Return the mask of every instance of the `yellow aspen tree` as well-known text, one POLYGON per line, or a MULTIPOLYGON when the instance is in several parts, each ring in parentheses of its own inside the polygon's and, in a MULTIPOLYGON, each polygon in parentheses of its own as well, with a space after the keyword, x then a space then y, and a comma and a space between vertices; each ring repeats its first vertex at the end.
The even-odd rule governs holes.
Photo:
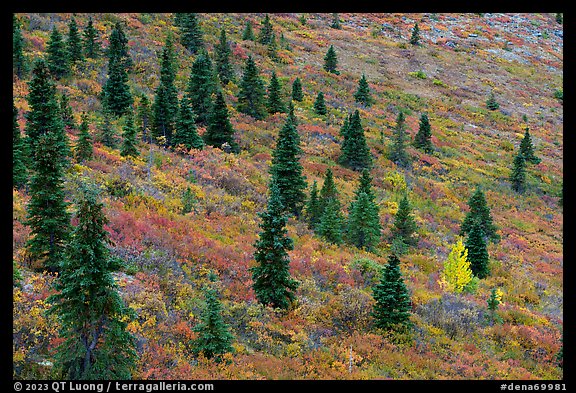
POLYGON ((473 276, 470 266, 470 263, 467 259, 468 251, 464 245, 461 237, 459 237, 457 242, 453 247, 447 259, 444 263, 444 268, 439 281, 440 286, 445 290, 452 292, 458 293, 462 292, 467 285, 472 280, 473 276))

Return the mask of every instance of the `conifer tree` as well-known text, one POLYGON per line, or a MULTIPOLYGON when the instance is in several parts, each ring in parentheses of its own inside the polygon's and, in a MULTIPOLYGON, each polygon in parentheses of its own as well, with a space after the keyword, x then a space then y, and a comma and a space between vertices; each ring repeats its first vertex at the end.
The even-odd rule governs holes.
POLYGON ((282 31, 280 38, 280 47, 290 51, 291 49, 291 47, 288 41, 285 37, 282 31))
POLYGON ((380 282, 373 288, 373 297, 375 301, 372 313, 376 327, 382 329, 396 329, 402 326, 410 326, 409 316, 410 317, 411 302, 409 293, 404 283, 400 267, 400 259, 394 254, 390 254, 388 261, 383 270, 380 282))
POLYGON ((273 28, 268 14, 266 14, 261 26, 260 32, 258 36, 258 42, 265 45, 271 44, 270 43, 274 34, 273 28))
POLYGON ((68 25, 69 29, 67 43, 68 57, 70 62, 73 64, 83 61, 84 59, 81 37, 78 28, 76 21, 74 17, 72 17, 68 25))
POLYGON ((67 50, 61 34, 58 29, 54 26, 46 46, 47 58, 47 65, 52 75, 56 80, 66 76, 70 73, 70 64, 67 50))
POLYGON ((201 318, 201 322, 192 329, 199 335, 192 344, 195 353, 202 354, 207 358, 214 358, 219 360, 222 354, 233 352, 232 344, 234 340, 234 336, 230 332, 230 328, 224 321, 222 317, 222 306, 219 299, 219 295, 216 289, 206 286, 204 290, 205 306, 202 312, 201 318))
POLYGON ((341 211, 340 203, 336 197, 329 200, 329 201, 322 215, 317 228, 317 234, 329 242, 338 245, 342 244, 343 238, 343 230, 344 218, 341 211))
POLYGON ((197 14, 195 13, 185 13, 182 17, 182 22, 180 27, 181 33, 181 42, 184 47, 188 49, 191 53, 195 54, 204 48, 204 43, 202 30, 201 30, 197 14))
POLYGON ((410 40, 410 44, 415 45, 420 45, 420 33, 419 35, 420 30, 418 24, 419 23, 415 23, 414 27, 413 27, 411 36, 410 40))
POLYGON ((150 103, 148 98, 143 92, 140 97, 138 108, 138 116, 139 124, 141 128, 142 136, 142 142, 151 142, 149 132, 149 128, 151 120, 153 116, 152 115, 150 103))
POLYGON ((212 64, 208 55, 205 51, 201 51, 193 63, 191 72, 187 87, 186 93, 196 117, 196 125, 207 125, 209 115, 212 111, 213 99, 212 97, 216 89, 212 64))
POLYGON ((351 209, 349 213, 346 231, 347 231, 347 241, 360 249, 373 250, 380 241, 381 233, 381 229, 378 212, 378 208, 375 204, 365 192, 360 191, 351 205, 351 209))
POLYGON ((526 161, 536 165, 540 163, 541 159, 537 157, 534 153, 534 149, 528 127, 526 127, 524 136, 521 142, 520 147, 520 152, 524 157, 526 161))
POLYGON ((112 113, 105 109, 103 111, 103 118, 100 135, 98 136, 98 140, 104 145, 110 148, 116 148, 117 144, 117 138, 115 130, 112 126, 111 121, 112 113))
POLYGON ((337 29, 341 29, 341 27, 339 15, 338 13, 333 13, 332 16, 332 22, 330 26, 332 28, 337 29))
POLYGON ((76 126, 73 115, 72 109, 70 105, 69 98, 66 92, 62 92, 60 96, 59 104, 59 108, 64 126, 74 129, 76 128, 76 126))
POLYGON ((289 116, 279 133, 275 149, 273 155, 272 164, 270 170, 274 184, 278 187, 279 193, 279 197, 285 212, 299 217, 306 198, 305 194, 306 184, 305 178, 302 173, 304 169, 298 160, 302 152, 300 145, 300 139, 297 128, 289 116))
POLYGON ((28 177, 27 173, 25 151, 20 128, 17 120, 18 116, 18 111, 13 102, 13 127, 12 156, 12 164, 13 187, 18 188, 25 186, 28 177))
POLYGON ((59 337, 64 340, 56 348, 55 369, 60 372, 59 378, 74 380, 113 379, 131 379, 137 357, 134 337, 126 330, 128 323, 135 316, 135 312, 124 304, 112 273, 119 270, 121 266, 119 261, 111 258, 107 246, 110 241, 104 226, 108 223, 103 211, 103 204, 99 201, 96 191, 84 186, 81 195, 76 203, 75 215, 79 224, 74 228, 66 255, 63 261, 61 271, 55 286, 57 293, 48 298, 52 305, 50 312, 56 314, 60 322, 59 337))
POLYGON ((267 115, 267 110, 265 104, 265 89, 264 84, 259 74, 259 71, 251 55, 249 56, 246 63, 242 80, 239 85, 238 104, 237 108, 239 112, 249 115, 258 120, 264 119, 267 115))
POLYGON ((247 21, 244 31, 243 30, 242 40, 249 41, 255 41, 255 37, 253 32, 252 25, 251 21, 247 21))
POLYGON ((24 46, 24 40, 22 36, 21 29, 21 23, 14 13, 13 15, 13 72, 17 75, 19 79, 22 79, 28 71, 28 62, 23 52, 24 46))
POLYGON ((355 101, 363 104, 368 107, 371 106, 373 100, 371 96, 370 89, 368 83, 364 74, 363 74, 359 82, 357 90, 354 95, 355 101))
POLYGON ((491 93, 486 103, 487 108, 491 110, 495 110, 499 109, 499 103, 497 102, 493 91, 491 91, 491 93))
POLYGON ((331 45, 328 50, 324 58, 324 69, 328 72, 330 72, 338 75, 340 73, 337 69, 337 57, 336 52, 333 46, 334 45, 331 45))
POLYGON ((324 96, 322 92, 319 92, 313 105, 314 110, 316 114, 323 116, 327 114, 327 109, 325 103, 324 96))
POLYGON ((393 239, 394 238, 408 246, 415 246, 417 243, 417 238, 414 236, 417 228, 417 226, 412 214, 412 208, 407 197, 405 193, 399 204, 392 230, 393 239))
POLYGON ((320 217, 321 217, 326 208, 326 207, 331 199, 338 198, 338 192, 334 182, 333 173, 331 169, 327 167, 324 180, 323 185, 320 191, 319 206, 320 217))
POLYGON ((204 145, 204 141, 198 134, 195 122, 195 116, 185 95, 181 100, 176 125, 176 130, 173 139, 173 146, 177 147, 182 144, 188 152, 191 149, 203 149, 204 145))
POLYGON ((470 232, 474 221, 478 220, 482 228, 484 235, 488 237, 493 242, 499 241, 500 237, 496 232, 497 228, 493 223, 493 218, 492 220, 490 209, 487 204, 484 193, 479 185, 476 190, 469 200, 468 203, 470 210, 465 217, 460 230, 460 235, 463 236, 470 232))
POLYGON ((287 119, 295 126, 299 125, 298 124, 298 121, 294 113, 294 107, 292 101, 290 101, 288 105, 288 114, 287 119))
POLYGON ((298 288, 298 283, 290 276, 289 267, 290 260, 287 252, 293 249, 293 241, 288 236, 286 228, 287 219, 283 212, 284 208, 281 203, 279 190, 276 184, 272 181, 270 187, 270 195, 266 211, 259 214, 261 220, 259 238, 254 245, 256 249, 254 255, 257 265, 251 268, 253 283, 253 288, 260 303, 287 310, 295 299, 294 291, 298 288))
POLYGON ((119 117, 125 114, 133 104, 133 99, 128 82, 128 75, 124 60, 120 57, 115 55, 109 59, 108 68, 108 78, 102 90, 102 100, 103 108, 115 116, 119 117))
POLYGON ((300 102, 303 100, 303 93, 300 78, 297 77, 294 81, 292 85, 292 100, 300 102))
POLYGON ((524 156, 520 150, 514 159, 512 172, 510 178, 512 185, 513 190, 519 193, 523 193, 526 189, 526 161, 524 156))
POLYGON ((87 120, 87 115, 84 111, 81 118, 81 123, 79 129, 79 133, 78 140, 75 151, 75 156, 76 160, 80 163, 86 160, 92 159, 93 153, 93 149, 92 138, 89 132, 87 120))
POLYGON ((281 86, 279 82, 275 71, 273 71, 268 89, 268 96, 267 107, 270 114, 273 114, 279 112, 283 112, 287 111, 282 101, 281 94, 281 86))
POLYGON ((499 289, 495 288, 492 288, 490 296, 488 300, 487 301, 488 310, 490 311, 491 319, 494 320, 495 318, 495 314, 497 310, 499 305, 502 304, 502 293, 499 289))
POLYGON ((152 134, 157 138, 163 136, 168 146, 172 146, 172 138, 174 131, 177 113, 178 113, 178 92, 174 84, 176 75, 176 61, 172 41, 170 36, 168 36, 161 55, 160 83, 156 90, 155 99, 152 108, 153 115, 152 134))
POLYGON ((229 81, 233 80, 233 69, 230 63, 230 58, 231 50, 226 37, 226 32, 223 27, 221 30, 219 43, 215 47, 215 53, 216 61, 215 59, 216 69, 217 73, 223 85, 226 85, 229 81))
POLYGON ((320 208, 320 201, 318 193, 317 182, 318 181, 314 180, 311 188, 310 193, 306 207, 306 216, 309 229, 315 229, 319 222, 322 215, 320 208))
POLYGON ((468 251, 468 259, 470 262, 470 266, 472 271, 475 276, 481 279, 487 277, 489 274, 489 256, 481 224, 479 220, 474 220, 466 241, 466 247, 468 251))
POLYGON ((394 131, 393 140, 389 155, 390 160, 397 164, 399 166, 405 168, 409 166, 410 162, 410 158, 406 151, 406 140, 408 139, 408 135, 406 131, 404 112, 400 111, 397 117, 395 130, 394 131))
POLYGON ((195 210, 196 198, 196 197, 194 193, 189 186, 183 194, 181 198, 182 204, 182 214, 187 214, 195 210))
POLYGON ((238 153, 240 149, 234 138, 235 131, 229 119, 229 113, 222 92, 218 90, 214 105, 209 117, 208 125, 204 136, 204 142, 208 145, 222 149, 222 145, 227 144, 231 147, 231 152, 238 153))
POLYGON ((419 149, 423 150, 427 154, 433 153, 434 149, 431 140, 431 128, 427 114, 423 113, 420 118, 419 129, 414 139, 414 146, 419 149))
POLYGON ((341 154, 339 158, 339 163, 353 170, 358 171, 365 169, 371 168, 372 164, 372 156, 370 150, 367 145, 358 109, 355 111, 348 120, 348 125, 345 124, 341 130, 343 134, 344 139, 341 146, 341 154))
POLYGON ((122 137, 123 139, 120 154, 124 157, 130 156, 133 157, 139 157, 139 152, 136 146, 136 136, 137 132, 134 124, 133 117, 132 113, 129 112, 125 118, 125 123, 123 127, 123 133, 122 137))
POLYGON ((29 87, 28 102, 30 109, 27 115, 26 131, 29 143, 29 151, 31 155, 31 174, 29 186, 30 200, 27 207, 27 216, 26 225, 30 226, 31 233, 26 245, 29 257, 38 269, 44 268, 50 272, 58 271, 63 255, 66 242, 68 238, 69 214, 66 209, 67 205, 64 195, 64 168, 66 164, 66 149, 64 135, 64 129, 55 94, 55 88, 50 76, 49 70, 45 61, 40 59, 35 62, 29 87))
POLYGON ((267 53, 270 59, 274 61, 278 61, 278 57, 277 53, 278 45, 276 40, 276 36, 273 32, 272 34, 268 44, 267 45, 267 53))
POLYGON ((101 51, 101 46, 98 40, 98 33, 94 27, 92 17, 89 17, 88 23, 83 33, 84 38, 83 43, 85 56, 89 58, 98 58, 101 51))
POLYGON ((119 20, 110 34, 109 45, 107 49, 107 54, 109 61, 109 73, 111 68, 111 63, 118 59, 122 68, 127 72, 133 67, 133 61, 129 53, 127 45, 128 44, 128 40, 126 36, 122 27, 122 24, 119 20))
POLYGON ((468 259, 468 252, 463 243, 462 238, 459 238, 456 244, 454 245, 445 262, 443 270, 440 276, 440 283, 441 287, 451 292, 461 293, 472 280, 473 276, 468 259))

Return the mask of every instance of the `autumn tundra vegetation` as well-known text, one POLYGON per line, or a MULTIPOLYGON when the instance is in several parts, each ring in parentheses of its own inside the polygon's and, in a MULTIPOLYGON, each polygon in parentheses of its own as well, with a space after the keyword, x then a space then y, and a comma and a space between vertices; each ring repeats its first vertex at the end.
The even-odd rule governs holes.
POLYGON ((13 14, 13 377, 20 379, 544 379, 563 379, 563 14, 359 14, 61 13, 13 14))

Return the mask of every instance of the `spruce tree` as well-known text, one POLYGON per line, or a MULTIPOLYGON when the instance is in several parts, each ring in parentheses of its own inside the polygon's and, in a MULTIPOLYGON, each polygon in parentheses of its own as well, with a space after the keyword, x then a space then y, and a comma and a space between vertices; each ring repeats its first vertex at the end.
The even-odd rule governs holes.
POLYGON ((68 53, 61 34, 58 29, 54 26, 46 46, 47 57, 46 59, 48 67, 52 75, 56 80, 66 76, 70 73, 70 65, 68 53))
POLYGON ((274 34, 273 28, 268 14, 266 14, 261 26, 260 32, 258 36, 258 42, 265 45, 271 44, 270 43, 274 34))
POLYGON ((487 204, 484 193, 479 185, 470 198, 468 202, 470 210, 466 215, 460 230, 460 235, 464 236, 470 232, 474 221, 478 220, 482 228, 484 235, 493 242, 499 242, 500 237, 496 232, 498 228, 494 225, 490 210, 487 204))
POLYGON ((255 37, 253 32, 252 25, 251 21, 247 21, 244 31, 243 30, 242 40, 249 41, 255 41, 255 37))
POLYGON ((117 138, 115 130, 112 126, 111 121, 112 113, 105 109, 103 111, 103 120, 100 129, 102 130, 98 136, 98 140, 104 145, 109 148, 116 148, 117 144, 117 138))
POLYGON ((128 82, 128 75, 124 60, 121 57, 116 56, 109 58, 108 69, 108 78, 102 90, 102 100, 103 108, 111 114, 118 117, 122 116, 130 109, 133 104, 133 99, 128 82))
POLYGON ((92 138, 89 132, 87 120, 87 115, 84 111, 81 118, 81 123, 79 128, 79 132, 78 139, 75 150, 75 156, 76 160, 80 163, 84 161, 92 159, 93 155, 93 149, 92 138))
POLYGON ((122 68, 128 72, 133 66, 133 61, 129 53, 127 45, 128 44, 128 40, 126 36, 122 27, 122 24, 119 20, 115 25, 115 26, 110 35, 109 41, 109 45, 107 49, 107 54, 109 61, 109 73, 111 68, 110 64, 116 60, 119 60, 122 68))
POLYGON ((291 100, 288 105, 288 114, 287 119, 295 126, 299 125, 298 124, 298 121, 294 113, 294 106, 291 100))
POLYGON ((272 34, 268 44, 267 45, 267 53, 269 58, 276 62, 277 61, 279 60, 277 53, 278 45, 277 46, 276 36, 273 32, 272 34))
POLYGON ((333 199, 338 198, 338 192, 334 182, 333 173, 331 169, 327 167, 324 180, 323 185, 320 191, 319 206, 320 218, 325 210, 330 200, 333 199))
POLYGON ((77 128, 76 127, 71 106, 70 105, 69 98, 66 92, 62 92, 60 96, 59 104, 59 108, 64 126, 73 129, 77 128))
POLYGON ((195 60, 192 66, 191 72, 187 86, 186 93, 196 117, 196 125, 207 125, 209 115, 212 109, 213 101, 212 97, 215 92, 216 88, 212 64, 208 55, 205 51, 201 51, 195 60))
POLYGON ((491 110, 495 110, 499 109, 499 103, 497 102, 493 91, 491 91, 491 93, 489 97, 486 102, 486 104, 487 108, 491 110))
POLYGON ((96 192, 84 186, 76 204, 76 218, 79 224, 74 228, 66 255, 63 259, 61 271, 55 285, 57 293, 49 297, 49 301, 52 305, 50 312, 57 315, 60 323, 59 337, 63 340, 56 349, 55 362, 55 369, 59 371, 58 379, 82 380, 105 379, 131 379, 137 357, 134 337, 126 330, 128 323, 135 316, 135 312, 124 304, 112 273, 121 269, 120 263, 110 257, 107 245, 110 241, 105 227, 107 220, 96 192))
POLYGON ((270 170, 274 184, 278 187, 279 193, 279 197, 285 212, 299 217, 306 198, 305 194, 306 184, 305 178, 302 173, 303 168, 298 159, 302 153, 300 146, 300 140, 297 128, 289 116, 279 133, 275 149, 273 155, 272 164, 270 170))
POLYGON ((177 113, 178 113, 178 92, 174 84, 176 75, 176 61, 172 41, 170 36, 168 36, 161 55, 160 83, 156 90, 154 102, 152 108, 153 115, 152 134, 156 137, 164 137, 165 141, 168 146, 172 146, 172 138, 174 131, 177 113))
POLYGON ((524 136, 521 142, 520 147, 520 152, 524 157, 526 161, 536 165, 540 163, 541 159, 537 157, 534 153, 534 149, 528 127, 526 127, 524 136))
POLYGON ((468 251, 468 259, 470 262, 470 266, 472 271, 475 276, 481 279, 487 277, 489 274, 489 256, 481 224, 479 220, 475 220, 473 223, 465 244, 468 251))
POLYGON ((198 134, 195 122, 195 116, 186 96, 181 99, 178 113, 178 117, 176 123, 176 129, 173 138, 173 146, 177 147, 182 144, 188 152, 191 149, 203 149, 204 145, 204 141, 198 134))
POLYGON ((275 183, 271 181, 267 211, 259 213, 261 231, 258 239, 254 245, 256 249, 254 256, 257 265, 250 268, 252 275, 254 291, 259 302, 263 304, 287 310, 295 299, 294 292, 299 284, 290 276, 289 267, 290 261, 288 251, 293 249, 293 241, 288 236, 286 228, 287 218, 284 214, 284 208, 281 203, 279 189, 275 183))
POLYGON ((18 118, 18 111, 13 102, 13 130, 12 153, 12 164, 13 188, 20 188, 26 185, 28 175, 27 174, 25 151, 20 128, 17 120, 18 118))
POLYGON ((399 204, 392 230, 392 234, 394 239, 408 246, 415 246, 417 243, 417 238, 414 236, 417 228, 417 226, 412 214, 412 208, 407 197, 405 193, 399 204))
POLYGON ((221 30, 219 43, 215 47, 215 58, 216 70, 222 84, 225 85, 234 78, 233 69, 230 63, 230 58, 231 50, 226 37, 226 32, 223 27, 221 30))
POLYGON ((339 71, 337 69, 337 56, 334 48, 332 44, 328 50, 324 58, 324 69, 328 72, 333 73, 338 75, 339 71))
POLYGON ((408 167, 410 164, 410 158, 406 151, 406 141, 409 137, 406 131, 404 112, 400 111, 397 117, 395 130, 394 131, 393 140, 389 155, 390 160, 394 162, 397 165, 404 168, 408 167))
POLYGON ((343 230, 344 218, 341 211, 340 203, 336 197, 329 200, 329 201, 320 219, 317 229, 317 233, 328 242, 339 245, 343 242, 343 230))
POLYGON ((73 64, 80 62, 84 60, 83 50, 82 45, 82 41, 75 18, 72 17, 68 25, 69 29, 67 43, 68 57, 70 62, 73 64))
POLYGON ((309 229, 315 229, 319 222, 322 215, 320 208, 320 201, 318 193, 317 182, 318 181, 314 180, 311 188, 310 193, 306 207, 306 217, 309 229))
POLYGON ((526 189, 526 161, 524 156, 520 150, 515 157, 513 163, 513 167, 512 172, 510 177, 510 181, 512 184, 512 189, 519 193, 523 193, 526 189))
POLYGON ((279 112, 285 112, 286 109, 282 101, 281 94, 281 86, 279 82, 275 71, 273 71, 268 89, 268 94, 267 107, 270 114, 273 114, 279 112))
POLYGON ((330 27, 334 29, 341 29, 341 25, 339 15, 338 13, 333 13, 332 16, 332 21, 330 27))
POLYGON ((37 269, 45 269, 50 272, 58 272, 63 256, 66 243, 68 238, 69 218, 64 192, 64 169, 66 165, 66 148, 64 136, 64 127, 61 119, 55 94, 55 88, 50 76, 49 70, 45 61, 40 59, 35 62, 29 87, 28 102, 30 109, 27 115, 26 131, 28 138, 31 157, 31 176, 29 186, 30 200, 27 207, 27 217, 26 224, 32 230, 26 246, 29 258, 37 269))
POLYGON ((349 119, 348 126, 344 128, 340 131, 344 134, 344 139, 341 146, 341 154, 339 158, 339 163, 353 170, 358 171, 371 168, 372 164, 372 156, 370 150, 367 145, 358 109, 353 114, 349 119))
POLYGON ((420 33, 419 35, 420 30, 418 24, 419 23, 415 23, 414 27, 413 27, 411 36, 410 40, 410 44, 415 45, 420 45, 420 33))
POLYGON ((222 145, 227 144, 230 146, 232 152, 238 153, 240 149, 234 138, 235 131, 229 119, 229 114, 227 106, 221 91, 217 91, 214 105, 209 117, 209 122, 204 136, 204 142, 208 145, 222 149, 222 145))
POLYGON ((101 51, 101 46, 98 40, 98 34, 96 30, 93 25, 92 17, 89 17, 88 23, 83 33, 84 38, 83 43, 85 56, 89 58, 98 58, 101 51))
POLYGON ((22 79, 28 71, 28 63, 26 58, 23 52, 24 46, 24 40, 22 36, 21 29, 21 23, 14 13, 13 16, 13 72, 17 75, 19 79, 22 79))
POLYGON ((233 352, 232 342, 234 341, 234 337, 230 332, 230 328, 224 321, 222 317, 222 306, 219 299, 219 294, 215 288, 205 287, 204 291, 205 305, 201 317, 201 322, 192 329, 199 336, 193 341, 192 345, 194 353, 203 354, 206 358, 219 360, 223 354, 233 352))
POLYGON ((314 110, 316 114, 323 116, 327 114, 327 109, 325 103, 324 96, 322 92, 319 92, 313 105, 314 110))
POLYGON ((292 85, 292 100, 300 102, 303 100, 303 93, 300 78, 297 77, 294 81, 292 85))
POLYGON ((410 318, 411 302, 409 293, 404 283, 400 267, 400 260, 395 254, 391 254, 388 258, 388 262, 384 267, 380 281, 373 289, 373 297, 375 301, 372 313, 376 327, 381 329, 390 330, 394 330, 401 327, 410 325, 409 316, 410 318))
POLYGON ((420 118, 419 129, 415 136, 413 144, 416 148, 420 149, 429 154, 433 153, 434 149, 431 140, 431 128, 427 114, 423 113, 420 118))
POLYGON ((370 196, 362 191, 357 194, 356 199, 352 202, 349 213, 346 229, 347 241, 360 249, 372 250, 377 246, 380 241, 381 235, 381 227, 379 219, 378 208, 376 204, 370 200, 370 196))
POLYGON ((184 47, 188 49, 191 53, 195 54, 205 47, 204 46, 203 34, 201 29, 199 23, 198 17, 196 13, 185 13, 182 18, 182 23, 180 27, 181 33, 181 42, 184 47))
POLYGON ((121 156, 126 157, 130 156, 133 157, 139 157, 139 152, 136 146, 136 136, 137 132, 135 127, 132 113, 128 113, 125 118, 125 122, 123 127, 122 144, 120 152, 121 156))
POLYGON ((239 85, 238 102, 237 108, 239 112, 249 115, 258 120, 264 119, 267 115, 267 110, 265 104, 265 89, 264 84, 259 74, 259 71, 251 55, 249 56, 246 62, 243 77, 239 85))
POLYGON ((364 105, 368 107, 371 106, 373 100, 371 96, 370 89, 368 83, 364 74, 363 74, 359 82, 357 90, 354 95, 355 101, 364 105))

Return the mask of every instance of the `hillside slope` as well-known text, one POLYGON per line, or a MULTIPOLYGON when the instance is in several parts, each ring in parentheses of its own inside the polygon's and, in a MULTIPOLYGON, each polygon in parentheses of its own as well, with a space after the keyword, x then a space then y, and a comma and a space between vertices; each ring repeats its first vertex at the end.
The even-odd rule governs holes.
MULTIPOLYGON (((278 42, 278 62, 270 59, 265 45, 241 39, 248 20, 257 34, 265 14, 199 14, 207 49, 211 55, 223 27, 231 44, 235 80, 222 87, 241 153, 229 154, 210 146, 183 154, 139 141, 140 157, 131 160, 96 141, 92 160, 68 168, 65 186, 70 201, 80 179, 101 185, 113 255, 125 261, 123 271, 116 275, 123 299, 139 316, 127 326, 137 339, 138 361, 134 379, 561 379, 563 374, 557 356, 562 346, 563 316, 563 105, 557 97, 563 83, 563 31, 553 14, 340 14, 342 29, 331 29, 332 14, 270 14, 278 42), (333 246, 315 235, 302 219, 289 218, 288 231, 295 244, 290 254, 290 272, 299 283, 296 306, 284 313, 259 305, 251 288, 254 245, 260 231, 258 213, 266 209, 270 165, 276 138, 288 115, 280 112, 258 121, 236 110, 238 85, 247 56, 253 56, 267 87, 274 69, 287 102, 295 77, 301 80, 305 99, 294 103, 303 152, 301 161, 309 188, 315 179, 321 186, 327 167, 332 169, 345 216, 358 182, 359 173, 339 165, 340 129, 346 117, 357 108, 375 164, 371 172, 383 232, 377 252, 367 252, 348 245, 333 246), (402 274, 411 295, 413 332, 405 335, 384 335, 374 329, 371 313, 377 268, 386 264, 391 247, 391 227, 403 193, 407 191, 417 224, 418 244, 400 257, 402 274), (443 264, 456 240, 472 194, 478 185, 483 189, 501 240, 488 245, 491 275, 479 282, 476 292, 456 295, 445 292, 438 283, 443 264), (192 354, 189 346, 203 309, 203 285, 209 282, 209 271, 217 272, 224 317, 235 337, 234 352, 221 364, 192 354), (410 170, 399 167, 387 158, 398 111, 404 111, 410 138, 416 134, 421 113, 429 114, 435 153, 426 154, 410 146, 406 149, 414 159, 410 170), (513 159, 528 126, 540 163, 527 167, 527 191, 521 195, 512 190, 509 180, 513 159), (494 287, 503 292, 499 324, 487 320, 487 301, 494 287), (369 108, 355 102, 353 95, 364 73, 375 101, 369 108), (331 44, 337 52, 339 76, 323 70, 324 57, 331 44), (194 211, 182 215, 182 194, 189 187, 194 195, 194 211), (323 92, 329 114, 317 116, 312 107, 318 92, 323 92), (419 23, 422 46, 412 46, 408 41, 415 22, 419 23), (501 107, 496 111, 488 110, 485 103, 492 91, 501 107)), ((23 278, 14 286, 13 377, 27 379, 51 378, 54 348, 59 342, 56 317, 44 314, 54 277, 34 271, 28 263, 24 246, 31 230, 24 224, 30 196, 25 188, 13 190, 13 260, 23 278)), ((177 64, 176 87, 183 96, 195 56, 181 45, 173 14, 74 14, 81 32, 91 16, 105 48, 116 20, 125 22, 129 53, 135 65, 128 79, 133 96, 146 95, 152 103, 160 74, 159 55, 169 32, 174 36, 177 64)), ((98 96, 107 77, 107 60, 104 56, 87 60, 56 85, 59 92, 67 92, 76 122, 86 110, 92 135, 99 135, 104 118, 98 96)), ((66 35, 71 14, 19 14, 28 60, 43 56, 53 25, 66 35)), ((13 91, 21 130, 25 130, 29 74, 22 79, 14 76, 13 91)), ((114 119, 112 126, 121 136, 123 121, 114 119)), ((73 145, 79 130, 67 129, 73 145)))

